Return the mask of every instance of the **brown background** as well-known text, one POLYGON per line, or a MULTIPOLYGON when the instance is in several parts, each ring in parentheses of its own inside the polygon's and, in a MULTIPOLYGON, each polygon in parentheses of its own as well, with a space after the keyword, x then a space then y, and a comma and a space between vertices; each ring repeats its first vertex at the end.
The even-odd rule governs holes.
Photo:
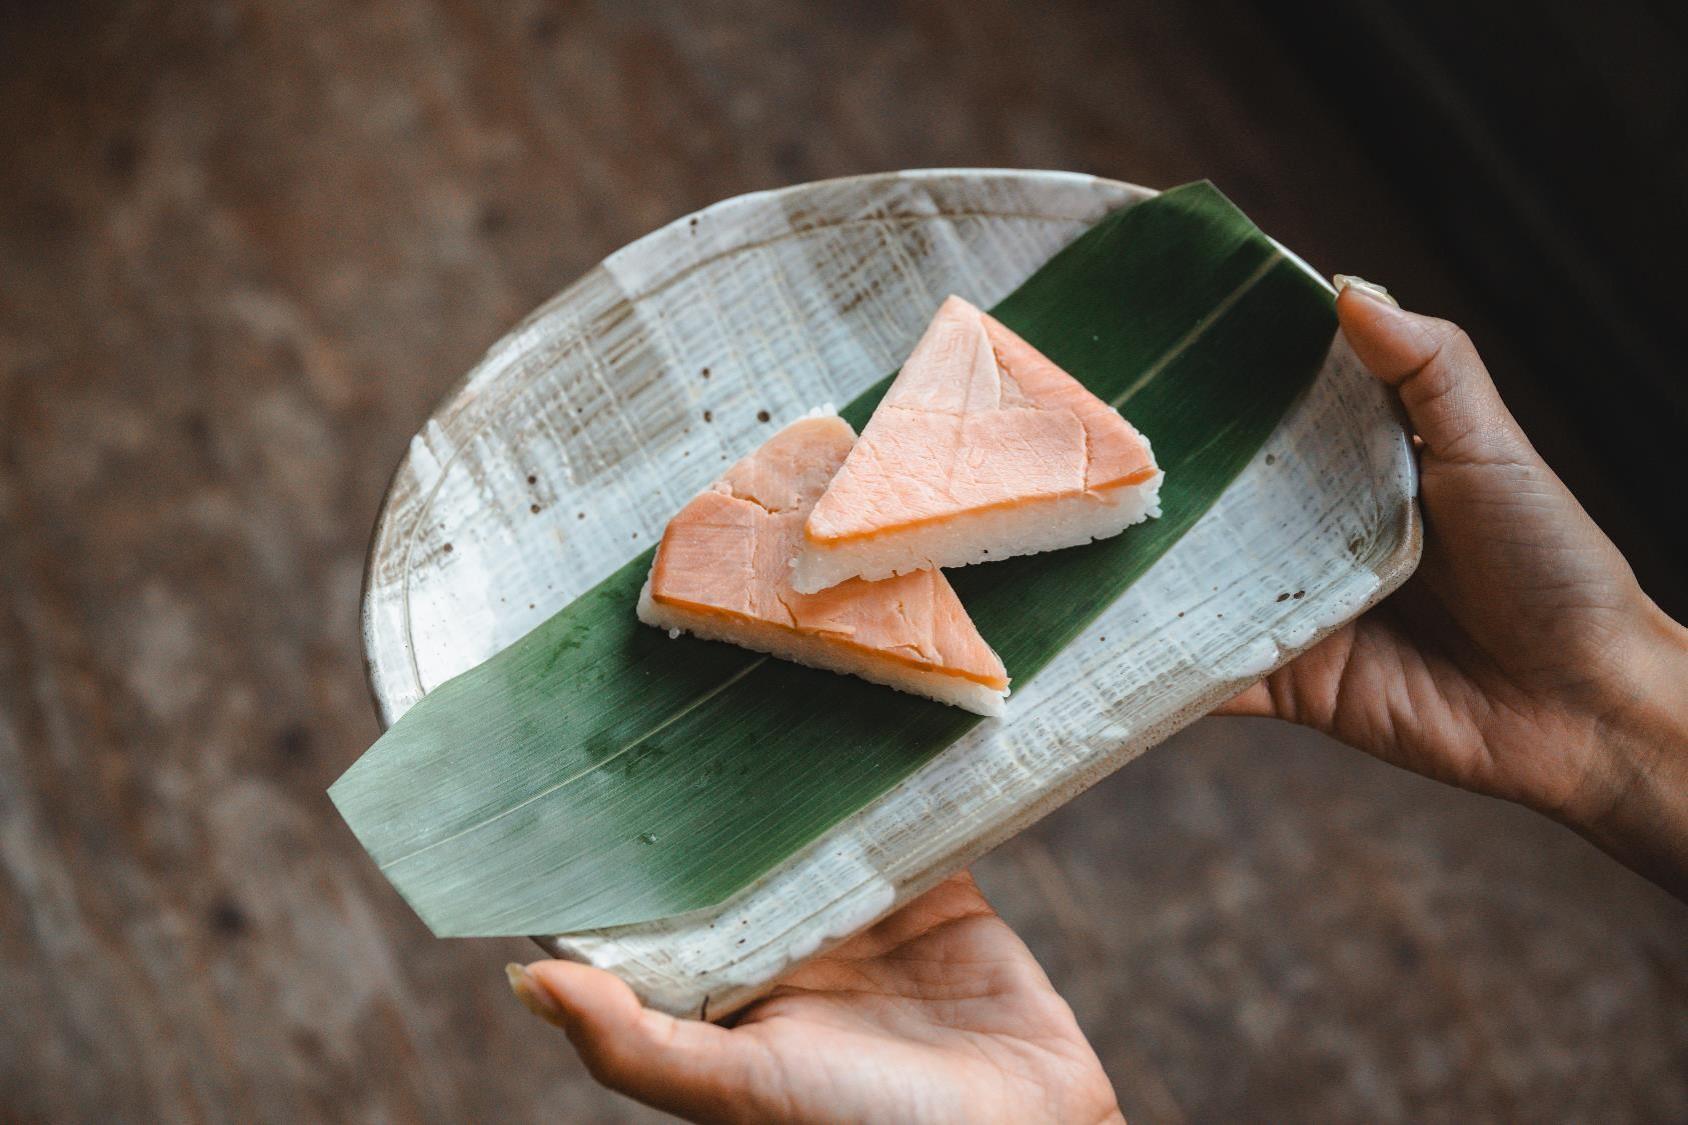
MULTIPOLYGON (((366 862, 322 791, 377 733, 361 674, 354 621, 365 538, 390 468, 433 402, 514 320, 619 245, 686 211, 746 189, 906 165, 1012 165, 1072 168, 1163 186, 1206 175, 1321 269, 1360 272, 1471 328, 1539 443, 1597 509, 1622 489, 1579 444, 1569 415, 1531 394, 1518 347, 1446 264, 1410 192, 1393 188, 1241 0, 1143 5, 967 3, 485 5, 467 0, 301 0, 268 4, 11 4, 0 22, 0 1118, 24 1120, 645 1120, 655 1115, 593 1087, 559 1036, 515 1007, 499 971, 525 942, 435 942, 366 862)), ((1407 776, 1286 727, 1210 720, 1145 758, 984 861, 979 878, 1037 951, 1093 1036, 1132 1120, 1688 1119, 1688 910, 1541 818, 1407 776)))

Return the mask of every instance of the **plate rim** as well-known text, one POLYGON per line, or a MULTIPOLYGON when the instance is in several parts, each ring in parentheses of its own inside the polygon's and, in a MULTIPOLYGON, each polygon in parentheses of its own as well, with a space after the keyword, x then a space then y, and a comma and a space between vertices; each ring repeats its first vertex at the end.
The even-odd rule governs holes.
MULTIPOLYGON (((1130 182, 1076 172, 1007 168, 926 168, 845 176, 742 193, 678 216, 611 252, 502 333, 464 373, 442 392, 406 445, 388 479, 371 532, 363 569, 359 621, 366 683, 382 730, 397 719, 398 701, 385 698, 377 680, 376 649, 378 641, 376 583, 377 548, 401 534, 413 535, 423 519, 417 514, 408 530, 398 529, 398 485, 414 460, 416 439, 454 413, 469 386, 487 364, 505 353, 538 318, 579 292, 619 256, 712 213, 832 186, 885 184, 925 179, 1003 179, 1032 185, 1063 184, 1144 199, 1159 192, 1130 182)), ((1315 647, 1397 590, 1416 569, 1423 551, 1423 520, 1419 502, 1416 458, 1408 454, 1402 486, 1406 502, 1399 506, 1392 549, 1382 555, 1355 560, 1355 566, 1370 570, 1378 582, 1344 617, 1317 628, 1296 647, 1278 645, 1276 659, 1263 670, 1215 682, 1130 741, 1153 746, 1245 688, 1315 647)), ((885 916, 940 880, 1067 803, 1130 760, 1098 754, 1084 769, 1004 820, 986 825, 897 887, 894 900, 864 926, 885 916)), ((754 1000, 774 984, 773 979, 704 997, 704 1012, 663 1005, 665 1010, 720 1019, 754 1000)), ((589 961, 584 953, 570 947, 570 937, 613 934, 603 930, 533 937, 552 956, 589 961)), ((1278 243, 1285 256, 1329 288, 1329 284, 1299 257, 1278 243)), ((704 262, 745 250, 742 241, 711 253, 704 262)), ((414 666, 414 640, 407 628, 400 639, 414 666)), ((1390 398, 1391 408, 1402 428, 1410 432, 1398 400, 1390 398)), ((820 953, 849 936, 824 939, 813 952, 820 953)), ((806 846, 788 862, 799 862, 812 850, 806 846)), ((734 896, 734 900, 763 884, 765 877, 734 896)), ((895 788, 877 800, 891 798, 895 788)))

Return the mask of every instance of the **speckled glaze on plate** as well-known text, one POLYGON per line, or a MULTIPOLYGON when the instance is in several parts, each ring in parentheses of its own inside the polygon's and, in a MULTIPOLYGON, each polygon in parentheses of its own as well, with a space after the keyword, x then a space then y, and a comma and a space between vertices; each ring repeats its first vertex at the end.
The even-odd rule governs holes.
MULTIPOLYGON (((429 418, 394 475, 371 544, 362 609, 370 686, 383 723, 389 725, 428 690, 501 650, 654 541, 679 506, 778 426, 823 403, 846 402, 900 363, 943 296, 956 291, 988 308, 1099 217, 1155 194, 1141 187, 1064 172, 932 169, 829 181, 733 198, 674 222, 615 253, 498 342, 429 418)), ((746 1004, 794 962, 860 929, 1078 793, 1375 603, 1412 573, 1420 548, 1413 453, 1390 396, 1361 368, 1339 335, 1311 388, 1214 508, 1139 582, 1011 701, 1008 719, 976 728, 914 775, 754 886, 714 910, 634 926, 537 938, 550 952, 616 971, 653 1007, 716 1018, 746 1004)))

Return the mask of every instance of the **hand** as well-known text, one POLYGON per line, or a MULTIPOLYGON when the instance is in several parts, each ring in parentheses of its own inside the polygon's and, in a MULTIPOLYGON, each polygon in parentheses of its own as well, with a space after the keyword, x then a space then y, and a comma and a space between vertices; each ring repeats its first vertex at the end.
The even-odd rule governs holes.
POLYGON ((744 1011, 731 1028, 675 1018, 642 1008, 628 985, 607 972, 570 962, 546 961, 510 969, 512 987, 532 1010, 562 1027, 597 1081, 653 1106, 697 1121, 1078 1122, 1122 1121, 1110 1083, 1070 1012, 1023 943, 994 912, 968 874, 962 872, 826 955, 804 962, 767 997, 744 1011))
POLYGON ((1372 373, 1396 388, 1419 440, 1425 547, 1420 569, 1398 594, 1220 709, 1221 714, 1273 716, 1312 726, 1394 764, 1475 791, 1521 802, 1565 821, 1626 862, 1680 893, 1688 884, 1688 636, 1641 591, 1626 561, 1532 447, 1505 407, 1469 339, 1455 325, 1399 310, 1387 296, 1362 283, 1345 286, 1336 304, 1344 333, 1372 373))

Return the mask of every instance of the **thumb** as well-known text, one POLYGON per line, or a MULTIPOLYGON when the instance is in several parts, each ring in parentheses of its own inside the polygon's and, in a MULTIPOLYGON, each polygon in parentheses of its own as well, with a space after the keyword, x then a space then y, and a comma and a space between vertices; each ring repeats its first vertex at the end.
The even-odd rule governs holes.
POLYGON ((1384 290, 1358 279, 1338 275, 1337 311, 1344 333, 1358 357, 1375 376, 1396 388, 1413 428, 1425 444, 1425 456, 1445 463, 1482 465, 1527 463, 1536 459, 1529 442, 1503 402, 1475 348, 1466 333, 1453 323, 1400 309, 1384 290))
POLYGON ((525 966, 510 964, 506 969, 514 993, 534 1013, 562 1028, 594 1078, 604 1085, 663 1110, 691 1118, 719 1119, 744 1106, 750 1080, 752 1046, 721 1026, 699 1021, 678 1019, 643 1007, 629 986, 611 973, 584 965, 553 960, 525 966))

